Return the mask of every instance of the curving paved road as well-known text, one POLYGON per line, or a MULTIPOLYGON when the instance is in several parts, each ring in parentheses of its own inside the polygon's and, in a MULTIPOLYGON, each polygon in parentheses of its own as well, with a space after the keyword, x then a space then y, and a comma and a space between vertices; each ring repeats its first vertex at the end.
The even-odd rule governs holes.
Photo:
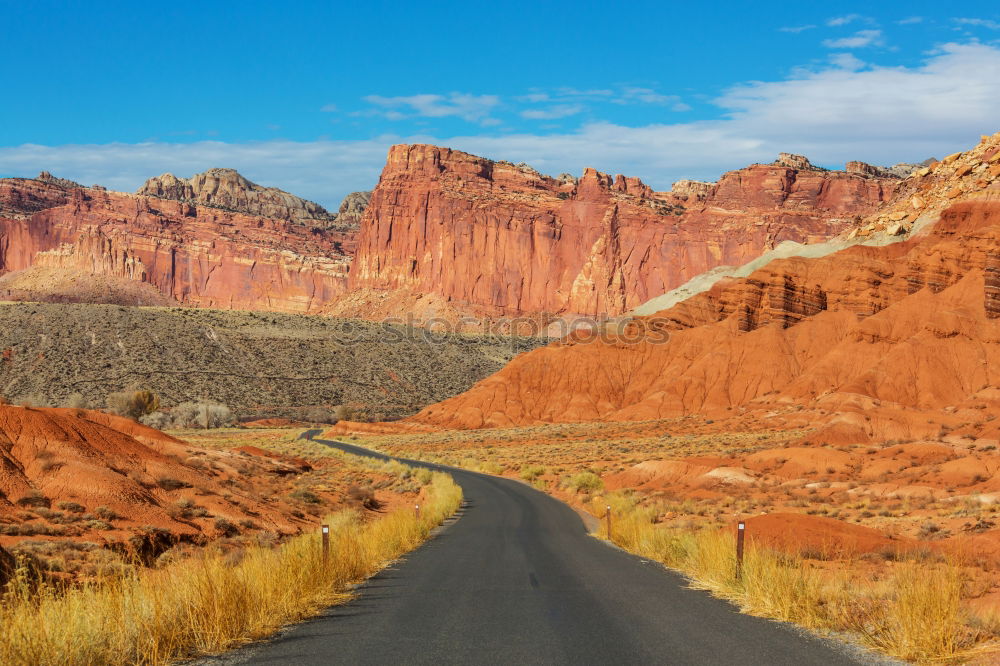
MULTIPOLYGON (((328 610, 322 617, 291 627, 271 641, 237 651, 221 660, 229 663, 284 664, 669 664, 824 665, 857 664, 864 656, 779 623, 741 615, 727 603, 686 587, 682 577, 588 536, 580 517, 568 506, 519 482, 448 468, 465 493, 466 502, 459 519, 405 559, 365 583, 357 600, 328 610)), ((386 457, 345 443, 315 440, 347 452, 382 458, 386 457)), ((410 463, 440 469, 433 464, 410 463)))

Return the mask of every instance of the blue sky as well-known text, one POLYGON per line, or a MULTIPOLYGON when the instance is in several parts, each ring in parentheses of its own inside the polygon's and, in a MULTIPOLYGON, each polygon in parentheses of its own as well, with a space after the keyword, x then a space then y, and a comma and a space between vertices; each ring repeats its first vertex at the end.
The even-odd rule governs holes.
POLYGON ((639 176, 660 190, 679 178, 714 179, 722 172, 756 161, 771 161, 779 150, 804 153, 818 164, 835 167, 852 158, 878 163, 916 161, 969 147, 982 134, 1000 130, 1000 11, 993 2, 822 3, 670 2, 597 3, 345 2, 0 2, 0 43, 6 98, 0 106, 0 176, 33 175, 42 169, 77 180, 131 191, 149 177, 168 171, 184 177, 214 166, 233 166, 261 184, 274 185, 334 207, 345 192, 374 186, 389 144, 418 141, 441 144, 498 159, 527 162, 545 172, 581 172, 584 166, 639 176))

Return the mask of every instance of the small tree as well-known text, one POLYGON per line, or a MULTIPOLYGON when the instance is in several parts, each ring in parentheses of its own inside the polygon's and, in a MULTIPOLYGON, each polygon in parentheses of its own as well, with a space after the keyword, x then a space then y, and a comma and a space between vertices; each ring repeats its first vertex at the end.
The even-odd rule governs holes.
POLYGON ((172 424, 172 420, 169 415, 161 411, 157 411, 140 417, 139 421, 143 424, 158 430, 163 430, 169 428, 172 424))
POLYGON ((69 408, 84 409, 90 408, 89 402, 80 392, 75 392, 66 397, 64 402, 64 406, 69 408))
POLYGON ((232 424, 233 420, 233 414, 227 406, 219 403, 202 401, 200 402, 188 402, 182 403, 173 408, 171 412, 174 427, 185 428, 217 428, 232 424))
POLYGON ((353 407, 347 404, 343 404, 335 407, 334 406, 333 413, 334 418, 338 421, 345 420, 355 420, 358 416, 357 410, 353 407))
POLYGON ((142 416, 153 413, 159 409, 160 403, 158 396, 152 392, 147 390, 140 390, 133 393, 133 401, 135 408, 139 413, 138 416, 142 416))
POLYGON ((109 394, 107 398, 107 407, 110 412, 136 420, 159 409, 159 399, 155 394, 147 390, 117 392, 109 394))

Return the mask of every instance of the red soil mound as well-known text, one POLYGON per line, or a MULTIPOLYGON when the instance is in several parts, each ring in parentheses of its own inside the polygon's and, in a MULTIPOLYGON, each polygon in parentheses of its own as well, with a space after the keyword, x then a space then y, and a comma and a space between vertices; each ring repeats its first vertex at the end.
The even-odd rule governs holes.
POLYGON ((304 471, 312 470, 312 465, 306 460, 297 457, 284 455, 254 446, 242 446, 234 449, 234 451, 254 456, 258 456, 280 461, 285 462, 304 471))
POLYGON ((787 553, 812 556, 828 559, 874 552, 898 551, 906 548, 911 542, 889 538, 874 529, 829 518, 793 513, 772 513, 746 519, 747 539, 787 553))
POLYGON ((0 407, 0 522, 13 527, 0 532, 9 536, 40 534, 75 537, 83 535, 111 541, 123 537, 123 533, 155 527, 196 539, 214 535, 221 517, 235 524, 245 520, 250 510, 260 526, 286 533, 298 531, 297 521, 282 514, 279 510, 250 496, 250 491, 232 481, 252 471, 263 476, 274 471, 275 463, 263 463, 255 470, 244 468, 234 454, 210 455, 155 430, 121 418, 87 410, 22 408, 4 405, 0 407), (183 499, 204 509, 197 514, 181 511, 177 502, 183 499))

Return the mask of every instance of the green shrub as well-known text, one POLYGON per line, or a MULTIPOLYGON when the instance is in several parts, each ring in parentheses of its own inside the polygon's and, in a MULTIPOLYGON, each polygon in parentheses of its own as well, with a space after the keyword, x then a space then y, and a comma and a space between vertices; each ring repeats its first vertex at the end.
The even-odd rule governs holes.
POLYGON ((603 483, 600 477, 592 472, 586 471, 573 475, 567 479, 566 484, 568 487, 577 492, 591 492, 603 489, 603 483))
POLYGON ((533 482, 539 477, 544 474, 546 470, 544 466, 540 465, 524 465, 520 471, 520 476, 524 481, 533 482))

